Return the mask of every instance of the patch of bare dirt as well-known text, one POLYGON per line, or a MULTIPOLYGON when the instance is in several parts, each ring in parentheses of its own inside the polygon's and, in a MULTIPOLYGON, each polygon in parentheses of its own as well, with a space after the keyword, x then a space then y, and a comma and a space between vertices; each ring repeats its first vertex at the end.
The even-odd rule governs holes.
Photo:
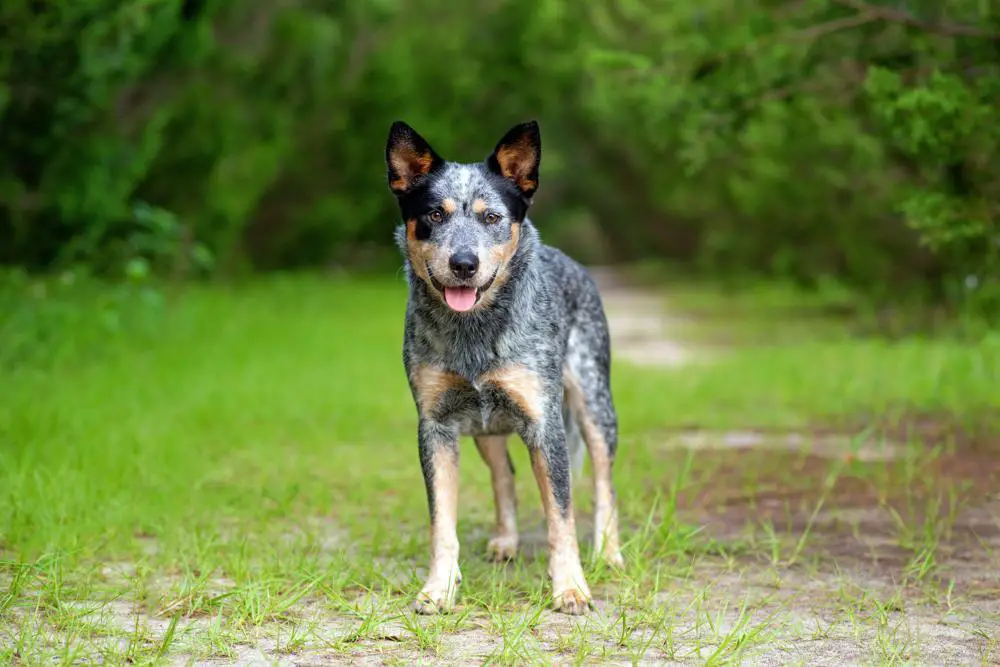
POLYGON ((680 341, 674 332, 685 320, 679 316, 666 311, 662 298, 656 293, 634 287, 612 269, 596 267, 589 270, 598 285, 608 320, 614 355, 637 365, 675 367, 706 359, 706 353, 680 341))

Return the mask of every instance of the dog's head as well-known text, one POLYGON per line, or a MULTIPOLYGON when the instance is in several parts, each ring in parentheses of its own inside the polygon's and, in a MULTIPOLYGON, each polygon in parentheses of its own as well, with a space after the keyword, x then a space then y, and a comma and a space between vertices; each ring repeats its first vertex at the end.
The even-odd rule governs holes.
POLYGON ((522 224, 537 186, 541 149, 538 125, 533 121, 512 127, 482 163, 461 164, 443 160, 420 135, 404 122, 392 124, 386 148, 389 187, 396 196, 405 226, 405 250, 415 275, 426 283, 432 292, 454 311, 465 312, 489 302, 493 293, 507 280, 511 261, 518 248, 522 224))

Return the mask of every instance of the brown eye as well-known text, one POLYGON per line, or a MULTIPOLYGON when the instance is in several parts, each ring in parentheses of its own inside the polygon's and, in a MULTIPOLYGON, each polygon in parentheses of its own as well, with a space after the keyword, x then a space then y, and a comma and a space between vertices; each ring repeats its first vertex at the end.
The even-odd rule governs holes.
POLYGON ((497 213, 491 211, 486 213, 485 218, 486 222, 490 224, 494 224, 500 221, 501 216, 497 213))
POLYGON ((435 223, 440 223, 443 219, 441 211, 437 210, 432 210, 428 216, 431 221, 435 223))

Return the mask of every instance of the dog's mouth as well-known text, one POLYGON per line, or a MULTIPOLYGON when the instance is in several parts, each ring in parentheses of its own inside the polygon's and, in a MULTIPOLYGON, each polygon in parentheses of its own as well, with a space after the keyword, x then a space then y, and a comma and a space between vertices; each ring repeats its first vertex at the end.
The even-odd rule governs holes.
POLYGON ((447 305, 453 310, 459 312, 468 311, 478 304, 482 296, 492 286, 497 274, 496 270, 488 281, 479 287, 469 286, 445 286, 435 278, 428 264, 427 272, 433 286, 438 292, 442 294, 447 305))

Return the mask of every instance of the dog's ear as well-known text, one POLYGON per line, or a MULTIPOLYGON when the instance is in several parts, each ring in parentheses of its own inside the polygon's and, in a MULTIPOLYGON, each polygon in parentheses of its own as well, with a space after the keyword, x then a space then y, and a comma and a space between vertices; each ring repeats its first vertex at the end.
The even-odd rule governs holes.
POLYGON ((397 195, 404 194, 415 186, 424 178, 443 166, 444 162, 431 147, 413 128, 401 121, 396 121, 391 125, 385 151, 389 187, 397 195))
POLYGON ((539 127, 536 120, 513 126, 499 142, 494 151, 487 159, 488 168, 516 185, 524 197, 530 200, 538 186, 538 176, 541 153, 541 147, 539 127))

